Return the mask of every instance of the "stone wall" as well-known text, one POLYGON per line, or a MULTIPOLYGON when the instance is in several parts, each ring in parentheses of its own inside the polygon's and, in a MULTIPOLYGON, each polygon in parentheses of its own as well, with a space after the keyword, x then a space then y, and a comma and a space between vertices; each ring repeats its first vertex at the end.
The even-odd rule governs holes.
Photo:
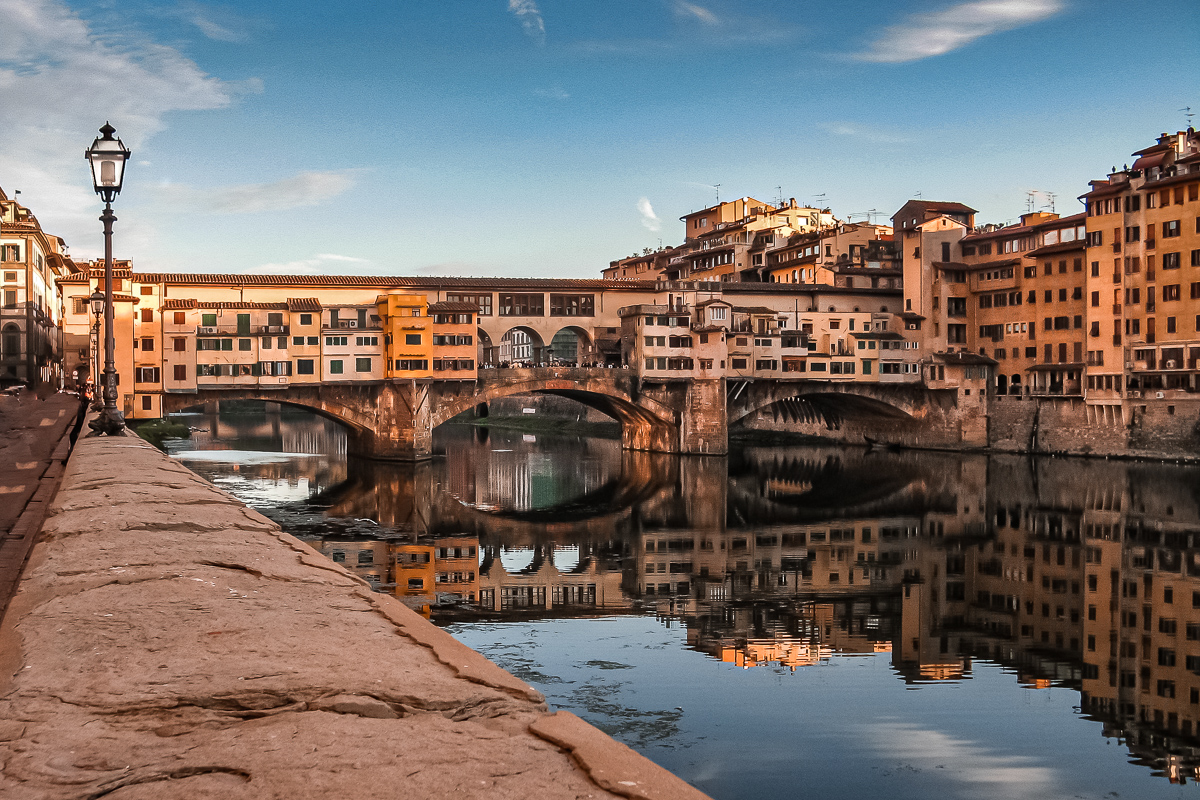
POLYGON ((0 632, 0 795, 6 798, 246 798, 674 798, 703 800, 703 794, 568 712, 549 713, 540 694, 388 596, 376 593, 364 582, 134 436, 81 438, 68 463, 63 483, 0 632))

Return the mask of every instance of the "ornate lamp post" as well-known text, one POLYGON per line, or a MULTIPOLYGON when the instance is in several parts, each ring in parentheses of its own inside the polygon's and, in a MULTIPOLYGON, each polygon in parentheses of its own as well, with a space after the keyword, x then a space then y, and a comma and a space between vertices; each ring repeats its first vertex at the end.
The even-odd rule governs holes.
POLYGON ((103 407, 98 418, 89 424, 96 432, 111 435, 119 434, 125 427, 123 415, 116 407, 117 392, 114 356, 115 345, 112 270, 112 224, 116 219, 110 205, 122 188, 124 167, 131 153, 118 138, 114 138, 115 129, 107 122, 99 129, 102 136, 96 138, 84 155, 91 165, 94 188, 106 204, 100 219, 104 226, 105 255, 104 311, 105 333, 105 356, 103 376, 103 407))
POLYGON ((103 312, 105 307, 105 294, 98 289, 92 293, 89 299, 94 318, 91 340, 92 352, 91 366, 93 393, 91 409, 98 412, 103 408, 103 400, 101 395, 99 382, 101 373, 100 350, 100 316, 103 312))

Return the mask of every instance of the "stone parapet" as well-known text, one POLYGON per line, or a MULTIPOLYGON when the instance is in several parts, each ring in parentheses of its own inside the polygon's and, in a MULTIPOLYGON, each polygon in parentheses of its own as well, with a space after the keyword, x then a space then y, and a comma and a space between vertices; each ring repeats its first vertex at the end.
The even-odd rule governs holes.
POLYGON ((388 596, 381 594, 136 437, 81 438, 0 633, 0 794, 6 798, 345 798, 705 798, 700 792, 567 712, 550 713, 540 694, 388 596))

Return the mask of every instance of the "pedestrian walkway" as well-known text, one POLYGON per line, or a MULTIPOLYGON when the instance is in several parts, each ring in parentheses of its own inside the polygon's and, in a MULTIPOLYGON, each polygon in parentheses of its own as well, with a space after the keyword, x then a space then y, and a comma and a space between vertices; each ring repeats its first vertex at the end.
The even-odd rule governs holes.
POLYGON ((79 397, 66 394, 53 394, 41 400, 32 392, 0 394, 0 619, 14 591, 23 567, 59 483, 70 448, 70 437, 80 409, 79 397))

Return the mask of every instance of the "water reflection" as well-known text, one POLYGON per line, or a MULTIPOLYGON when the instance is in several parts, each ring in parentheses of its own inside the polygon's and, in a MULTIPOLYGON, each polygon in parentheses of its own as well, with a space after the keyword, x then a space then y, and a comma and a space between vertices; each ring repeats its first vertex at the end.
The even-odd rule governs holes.
POLYGON ((1077 693, 1081 713, 1127 747, 1134 761, 1177 783, 1197 779, 1200 767, 1200 473, 1194 468, 1125 463, 795 448, 749 448, 725 460, 622 453, 617 442, 571 439, 546 442, 496 430, 483 442, 471 430, 438 430, 439 459, 414 466, 344 461, 331 430, 292 435, 283 420, 227 421, 189 445, 335 454, 273 461, 192 462, 188 464, 217 482, 234 480, 286 527, 374 585, 444 620, 546 620, 651 613, 664 628, 683 627, 685 647, 736 667, 792 672, 847 654, 889 659, 894 681, 903 686, 968 685, 994 664, 1030 689, 1067 688, 1077 693))

